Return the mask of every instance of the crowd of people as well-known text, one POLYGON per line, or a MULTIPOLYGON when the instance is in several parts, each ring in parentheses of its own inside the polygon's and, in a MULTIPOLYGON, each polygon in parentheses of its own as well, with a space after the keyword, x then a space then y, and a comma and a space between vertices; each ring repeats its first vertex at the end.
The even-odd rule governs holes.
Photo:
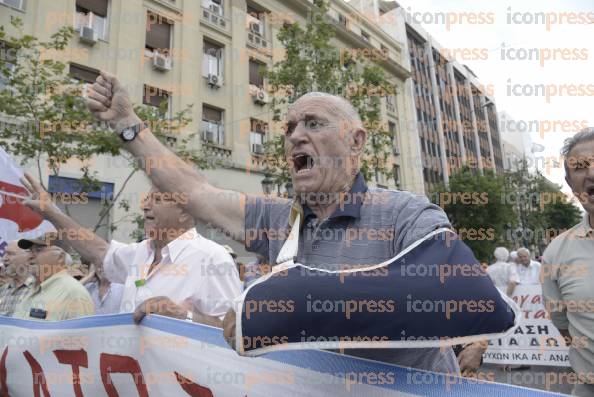
POLYGON ((495 262, 487 267, 486 271, 491 278, 495 286, 503 293, 511 297, 514 293, 515 287, 519 284, 529 285, 540 284, 540 277, 541 263, 532 259, 530 250, 524 247, 511 252, 504 247, 497 247, 493 254, 495 262))
MULTIPOLYGON (((55 234, 10 242, 4 258, 4 282, 0 289, 0 314, 7 316, 43 320, 62 320, 95 314, 133 312, 138 323, 148 312, 221 327, 229 340, 233 338, 235 326, 234 300, 244 287, 231 251, 199 234, 195 226, 197 220, 214 225, 245 244, 246 249, 258 255, 259 262, 276 264, 288 235, 279 233, 300 218, 298 260, 311 266, 331 270, 387 261, 421 238, 438 229, 452 227, 446 214, 424 197, 401 191, 368 188, 360 171, 360 160, 366 141, 366 132, 357 111, 344 98, 322 93, 310 93, 298 99, 288 110, 285 150, 297 199, 258 197, 214 187, 194 168, 172 154, 151 132, 135 114, 126 90, 114 76, 102 72, 88 92, 87 106, 99 120, 107 122, 122 137, 122 147, 138 159, 169 159, 146 171, 153 185, 143 204, 145 240, 130 244, 105 240, 94 233, 83 239, 79 238, 82 227, 57 207, 34 178, 26 174, 22 182, 32 196, 26 203, 56 227, 55 234), (356 242, 323 238, 349 228, 370 230, 382 227, 393 232, 390 239, 371 239, 367 233, 356 242), (367 193, 383 198, 372 205, 355 200, 346 204, 340 201, 344 196, 363 197, 367 193), (72 254, 76 254, 86 271, 75 275, 72 254), (247 233, 255 229, 264 233, 247 233)), ((543 286, 544 299, 564 299, 568 296, 593 297, 591 283, 594 272, 592 229, 594 222, 594 167, 578 163, 566 166, 568 182, 576 194, 585 194, 586 217, 583 226, 589 229, 575 249, 565 245, 578 243, 562 235, 553 242, 555 253, 545 252, 544 258, 556 264, 574 261, 587 266, 587 275, 568 284, 563 273, 550 274, 543 286)), ((456 357, 452 348, 358 349, 350 354, 419 369, 457 374, 478 367, 484 347, 477 343, 461 346, 456 357)), ((540 265, 525 247, 511 253, 501 246, 495 252, 496 262, 486 269, 496 287, 505 294, 512 296, 516 284, 540 283, 540 265)), ((556 326, 572 335, 585 335, 594 343, 594 313, 571 313, 561 310, 552 314, 556 326)), ((587 157, 594 153, 594 131, 585 131, 571 140, 567 155, 587 157)), ((576 370, 592 372, 594 365, 594 349, 591 345, 577 352, 574 348, 570 355, 576 370)), ((588 393, 594 390, 594 384, 585 384, 575 393, 588 393)))

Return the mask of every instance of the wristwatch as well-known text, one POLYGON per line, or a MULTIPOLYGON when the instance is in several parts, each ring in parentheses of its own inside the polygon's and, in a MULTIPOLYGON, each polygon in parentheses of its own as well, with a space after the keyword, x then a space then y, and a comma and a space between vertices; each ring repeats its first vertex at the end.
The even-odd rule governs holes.
POLYGON ((146 128, 144 123, 141 123, 143 122, 124 128, 119 134, 121 138, 124 142, 130 142, 134 140, 138 135, 140 132, 146 128))

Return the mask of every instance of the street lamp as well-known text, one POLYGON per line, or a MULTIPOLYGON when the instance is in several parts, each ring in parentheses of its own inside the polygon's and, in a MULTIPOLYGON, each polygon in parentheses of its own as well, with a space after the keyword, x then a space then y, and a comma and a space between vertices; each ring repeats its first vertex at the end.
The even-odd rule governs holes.
POLYGON ((294 190, 293 185, 291 181, 290 181, 285 184, 285 188, 287 193, 288 198, 291 199, 294 197, 294 190))
POLYGON ((265 195, 271 195, 273 190, 274 182, 274 180, 269 176, 271 175, 266 174, 264 179, 261 182, 263 191, 265 195))

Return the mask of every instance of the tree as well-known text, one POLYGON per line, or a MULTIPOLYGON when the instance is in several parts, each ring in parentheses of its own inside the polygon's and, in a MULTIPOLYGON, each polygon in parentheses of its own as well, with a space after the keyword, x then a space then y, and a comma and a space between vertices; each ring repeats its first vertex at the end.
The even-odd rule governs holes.
MULTIPOLYGON (((137 162, 126 152, 120 150, 119 137, 105 125, 97 122, 87 109, 83 99, 84 85, 73 81, 67 74, 66 63, 57 60, 65 57, 64 53, 74 32, 72 27, 62 27, 45 42, 22 32, 23 25, 21 19, 13 18, 12 27, 19 32, 19 36, 9 36, 0 25, 0 42, 6 43, 0 58, 0 115, 6 122, 0 130, 0 145, 13 155, 21 158, 21 165, 33 160, 37 166, 38 178, 43 185, 43 168, 47 167, 51 175, 58 176, 62 167, 67 163, 74 160, 81 164, 83 175, 80 182, 80 192, 90 192, 100 190, 101 184, 91 166, 93 157, 97 155, 123 156, 131 170, 113 197, 104 200, 102 210, 93 229, 97 231, 104 223, 112 208, 117 205, 127 213, 130 209, 130 202, 122 196, 129 181, 144 165, 137 162)), ((203 154, 190 147, 195 134, 182 131, 192 120, 189 115, 191 106, 177 113, 171 119, 167 116, 166 103, 159 107, 137 106, 136 111, 162 141, 171 140, 172 134, 177 141, 171 147, 179 156, 204 169, 208 164, 203 154)), ((110 223, 109 227, 113 232, 119 223, 135 220, 135 216, 127 215, 110 223)), ((70 206, 65 205, 66 212, 70 206)))
MULTIPOLYGON (((312 7, 306 26, 302 28, 299 23, 285 24, 280 30, 277 37, 285 50, 285 57, 270 70, 264 71, 272 96, 271 106, 274 116, 274 121, 280 121, 284 110, 304 94, 314 91, 318 91, 342 96, 349 100, 359 112, 368 133, 368 138, 363 157, 361 170, 368 181, 373 176, 377 183, 381 174, 391 175, 392 169, 390 161, 394 138, 386 126, 381 124, 381 97, 395 94, 395 86, 388 81, 382 68, 370 61, 369 57, 365 57, 355 51, 336 48, 330 41, 335 37, 335 29, 328 15, 328 4, 326 0, 317 0, 312 7)), ((266 144, 267 160, 265 170, 279 186, 291 180, 285 159, 284 146, 284 134, 280 133, 272 137, 266 144)))
POLYGON ((579 222, 580 214, 578 207, 571 203, 567 196, 561 191, 561 187, 551 182, 539 172, 530 173, 526 163, 522 162, 517 171, 508 174, 507 178, 511 190, 515 192, 516 197, 512 200, 518 217, 519 225, 510 236, 516 246, 524 246, 541 253, 552 238, 579 222))
POLYGON ((483 175, 474 172, 468 168, 464 168, 450 177, 449 190, 442 186, 432 194, 432 201, 441 206, 448 216, 452 225, 462 240, 469 246, 480 261, 489 263, 495 248, 500 245, 508 246, 505 231, 508 225, 515 224, 515 216, 512 205, 503 198, 509 193, 503 176, 497 176, 491 171, 486 171, 483 175))

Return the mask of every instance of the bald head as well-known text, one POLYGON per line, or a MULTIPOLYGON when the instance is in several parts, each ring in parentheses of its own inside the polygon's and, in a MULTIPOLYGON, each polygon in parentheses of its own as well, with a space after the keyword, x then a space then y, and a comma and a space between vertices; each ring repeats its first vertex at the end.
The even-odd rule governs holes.
POLYGON ((302 96, 294 103, 289 108, 289 112, 293 108, 298 106, 304 102, 309 101, 313 99, 322 100, 326 103, 329 110, 339 115, 342 119, 350 124, 352 128, 363 128, 363 124, 358 111, 349 101, 342 97, 324 92, 311 92, 302 96))

